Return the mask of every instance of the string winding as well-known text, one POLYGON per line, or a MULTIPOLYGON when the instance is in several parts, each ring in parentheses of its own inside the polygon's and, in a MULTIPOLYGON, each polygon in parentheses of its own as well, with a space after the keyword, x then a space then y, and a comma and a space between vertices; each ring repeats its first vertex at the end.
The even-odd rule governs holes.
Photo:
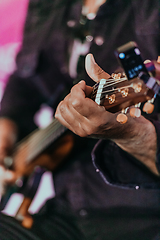
MULTIPOLYGON (((107 88, 112 87, 118 84, 119 83, 126 81, 128 80, 125 78, 117 79, 113 79, 113 78, 111 79, 107 79, 105 85, 104 83, 103 92, 102 90, 101 94, 106 94, 112 92, 114 92, 116 90, 117 90, 117 91, 126 87, 125 85, 125 87, 121 87, 117 89, 114 89, 104 90, 107 88)), ((97 88, 98 90, 99 83, 98 83, 93 86, 94 90, 93 89, 92 97, 94 98, 97 93, 97 88)), ((105 97, 103 95, 101 99, 105 97)))

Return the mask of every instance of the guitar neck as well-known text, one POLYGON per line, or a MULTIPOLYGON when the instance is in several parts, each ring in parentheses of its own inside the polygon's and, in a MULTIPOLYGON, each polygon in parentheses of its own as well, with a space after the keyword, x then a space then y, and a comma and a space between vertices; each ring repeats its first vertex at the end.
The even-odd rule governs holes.
POLYGON ((25 156, 26 162, 27 163, 31 162, 31 161, 46 149, 50 144, 54 142, 67 130, 64 126, 60 124, 58 120, 54 118, 51 124, 46 127, 47 128, 41 129, 37 129, 33 132, 30 134, 20 142, 17 145, 14 152, 16 156, 16 154, 17 152, 22 151, 27 148, 27 156, 25 156))
POLYGON ((122 76, 118 74, 114 74, 113 76, 108 79, 101 79, 99 83, 94 86, 94 89, 92 94, 91 97, 98 105, 104 106, 106 110, 111 112, 114 113, 118 112, 126 108, 152 99, 159 89, 159 86, 154 78, 150 77, 146 84, 142 79, 138 78, 135 78, 131 80, 127 80, 126 76, 122 76))
MULTIPOLYGON (((157 88, 159 91, 159 86, 156 82, 155 78, 150 78, 146 84, 142 80, 138 78, 128 81, 126 77, 122 77, 118 74, 114 74, 111 78, 107 79, 103 79, 93 87, 93 91, 90 97, 93 100, 99 105, 104 106, 106 110, 114 113, 123 109, 129 106, 152 99, 155 94, 155 86, 158 86, 157 88)), ((21 151, 21 155, 25 158, 27 163, 31 162, 35 158, 52 143, 58 139, 67 129, 62 125, 58 121, 55 117, 50 125, 43 129, 37 129, 18 144, 16 148, 15 153, 21 151)))

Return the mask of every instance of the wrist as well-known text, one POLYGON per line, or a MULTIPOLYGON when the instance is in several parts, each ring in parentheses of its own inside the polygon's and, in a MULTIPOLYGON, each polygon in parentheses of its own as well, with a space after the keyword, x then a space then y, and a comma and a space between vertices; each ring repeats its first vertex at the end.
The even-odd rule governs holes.
POLYGON ((157 137, 154 125, 149 121, 142 116, 141 117, 132 119, 131 118, 127 125, 126 123, 126 127, 123 138, 122 135, 120 139, 113 139, 114 142, 121 148, 125 151, 127 152, 147 166, 149 169, 157 175, 159 175, 158 168, 157 170, 156 163, 157 142, 157 137))

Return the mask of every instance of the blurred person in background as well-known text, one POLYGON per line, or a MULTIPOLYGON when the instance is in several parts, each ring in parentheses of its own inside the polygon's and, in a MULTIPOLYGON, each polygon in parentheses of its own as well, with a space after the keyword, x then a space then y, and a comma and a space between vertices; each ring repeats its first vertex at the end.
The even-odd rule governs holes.
MULTIPOLYGON (((5 157, 11 155, 15 142, 19 141, 40 126, 37 116, 47 108, 54 114, 58 104, 63 98, 67 96, 60 104, 56 113, 56 119, 77 134, 71 134, 74 146, 71 152, 59 164, 54 157, 53 176, 56 196, 45 204, 38 214, 33 215, 33 224, 30 230, 21 227, 15 219, 1 214, 0 233, 1 239, 42 239, 86 239, 90 240, 117 239, 155 239, 159 231, 160 225, 160 199, 159 156, 159 127, 158 114, 159 110, 158 97, 156 99, 154 112, 148 120, 142 116, 135 118, 128 117, 127 123, 121 124, 116 121, 116 116, 106 111, 87 98, 91 90, 88 86, 93 86, 94 82, 103 78, 107 79, 119 66, 114 54, 115 49, 126 42, 133 41, 137 42, 144 59, 156 60, 159 54, 159 0, 137 1, 104 0, 100 1, 52 0, 30 0, 24 32, 23 48, 17 56, 17 69, 9 78, 1 104, 0 121, 0 159, 3 167, 5 157), (87 83, 81 82, 74 86, 70 94, 67 94, 72 86, 83 79, 87 83), (85 57, 90 51, 93 55, 87 55, 85 71, 85 57)), ((21 156, 14 168, 27 168, 21 156)), ((158 76, 158 66, 155 62, 157 72, 158 76)))

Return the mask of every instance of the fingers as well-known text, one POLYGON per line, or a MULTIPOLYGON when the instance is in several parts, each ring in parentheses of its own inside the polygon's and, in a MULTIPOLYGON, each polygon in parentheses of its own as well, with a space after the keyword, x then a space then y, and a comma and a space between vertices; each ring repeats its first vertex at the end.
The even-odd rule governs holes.
MULTIPOLYGON (((85 83, 86 82, 82 81, 81 82, 72 88, 70 98, 69 97, 70 104, 78 113, 89 119, 89 118, 93 117, 93 115, 97 114, 95 113, 95 109, 99 108, 100 111, 104 111, 103 107, 97 105, 94 101, 89 98, 87 98, 85 92, 87 91, 88 87, 85 83)), ((90 90, 90 87, 89 88, 90 90)))
POLYGON ((81 125, 83 121, 82 115, 81 117, 74 109, 75 108, 71 108, 66 104, 66 100, 64 100, 64 101, 60 103, 56 111, 55 116, 59 121, 63 125, 67 128, 69 129, 76 134, 83 137, 84 135, 85 137, 85 132, 81 126, 81 125))
POLYGON ((108 79, 110 76, 109 74, 104 71, 104 70, 99 67, 97 63, 96 63, 92 54, 88 54, 86 57, 85 62, 85 67, 88 74, 95 82, 99 82, 100 80, 104 78, 104 79, 108 79))
MULTIPOLYGON (((70 93, 58 106, 56 111, 55 116, 61 123, 63 125, 81 137, 98 135, 97 134, 99 130, 102 125, 106 125, 107 119, 111 119, 112 114, 107 112, 104 107, 100 106, 88 97, 91 94, 92 88, 86 85, 85 81, 81 81, 72 88, 70 93)), ((97 82, 103 78, 107 79, 111 76, 109 74, 104 72, 95 62, 92 54, 88 54, 86 58, 86 70, 88 74, 93 80, 97 82)))
POLYGON ((69 95, 67 95, 63 101, 59 104, 56 111, 55 116, 62 124, 77 134, 79 131, 80 128, 81 130, 81 135, 84 135, 83 129, 81 128, 81 124, 82 124, 87 120, 85 114, 87 109, 85 104, 83 103, 85 102, 87 98, 86 99, 85 93, 86 85, 84 81, 82 81, 73 87, 69 95))
POLYGON ((61 123, 75 133, 82 137, 91 135, 99 126, 102 122, 102 116, 104 113, 106 114, 104 107, 99 106, 92 100, 86 97, 85 93, 87 87, 84 81, 81 81, 76 85, 72 88, 71 92, 58 106, 55 116, 61 123))
MULTIPOLYGON (((56 118, 57 116, 58 110, 62 109, 61 110, 61 114, 62 112, 64 114, 67 110, 74 114, 78 114, 83 116, 84 117, 89 118, 93 115, 95 115, 95 109, 99 108, 100 111, 104 111, 104 108, 100 106, 97 105, 94 101, 89 98, 86 97, 86 94, 85 94, 88 88, 85 83, 86 82, 82 81, 80 82, 72 88, 70 93, 59 105, 56 112, 56 118)), ((90 86, 88 91, 89 93, 90 88, 90 86)), ((77 117, 79 116, 77 115, 76 115, 77 117)))

